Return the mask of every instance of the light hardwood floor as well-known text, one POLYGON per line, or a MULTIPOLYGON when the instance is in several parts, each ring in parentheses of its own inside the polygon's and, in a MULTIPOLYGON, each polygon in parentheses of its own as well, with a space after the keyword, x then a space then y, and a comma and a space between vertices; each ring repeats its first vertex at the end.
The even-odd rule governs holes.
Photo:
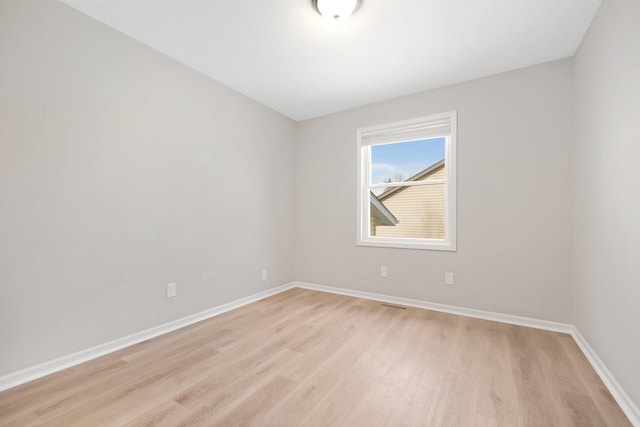
POLYGON ((414 308, 400 308, 373 301, 300 289, 293 289, 233 311, 32 382, 0 393, 0 425, 5 426, 233 426, 574 426, 627 426, 631 425, 570 336, 561 334, 414 308))

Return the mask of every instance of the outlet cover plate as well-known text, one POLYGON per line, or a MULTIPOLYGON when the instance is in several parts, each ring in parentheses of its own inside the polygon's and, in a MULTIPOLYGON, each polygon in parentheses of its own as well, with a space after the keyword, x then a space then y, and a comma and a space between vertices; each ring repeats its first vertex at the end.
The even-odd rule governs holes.
POLYGON ((167 298, 171 298, 176 296, 176 283, 168 283, 166 287, 166 296, 167 298))
POLYGON ((445 284, 448 285, 453 285, 454 283, 454 274, 451 272, 446 272, 445 275, 445 284))

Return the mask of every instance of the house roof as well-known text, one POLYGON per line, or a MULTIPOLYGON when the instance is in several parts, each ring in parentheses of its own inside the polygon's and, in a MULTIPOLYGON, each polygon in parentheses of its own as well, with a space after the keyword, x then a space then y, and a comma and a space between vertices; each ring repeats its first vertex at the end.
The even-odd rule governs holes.
POLYGON ((370 199, 371 213, 377 221, 377 225, 394 225, 398 224, 398 220, 396 218, 378 198, 374 193, 370 192, 370 199))
MULTIPOLYGON (((437 162, 407 179, 403 182, 414 181, 419 181, 423 179, 433 173, 444 167, 445 161, 444 159, 437 162)), ((390 187, 378 196, 378 200, 382 201, 387 198, 391 195, 409 187, 390 187)))

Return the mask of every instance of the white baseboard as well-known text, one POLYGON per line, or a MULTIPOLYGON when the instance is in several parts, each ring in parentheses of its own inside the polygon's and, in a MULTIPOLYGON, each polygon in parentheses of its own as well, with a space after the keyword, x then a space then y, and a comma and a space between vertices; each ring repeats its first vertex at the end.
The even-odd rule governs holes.
POLYGON ((294 282, 294 286, 296 287, 320 291, 344 295, 411 307, 419 308, 482 319, 552 331, 570 334, 572 330, 571 324, 550 321, 486 311, 442 304, 406 298, 347 289, 325 286, 302 282, 294 282))
POLYGON ((620 385, 615 378, 575 326, 573 326, 571 334, 585 356, 610 392, 633 426, 640 427, 640 410, 620 385))
POLYGON ((0 392, 19 385, 68 368, 113 352, 138 343, 201 321, 284 291, 293 287, 293 283, 289 283, 281 286, 272 288, 207 310, 191 315, 142 331, 68 355, 0 377, 0 392))

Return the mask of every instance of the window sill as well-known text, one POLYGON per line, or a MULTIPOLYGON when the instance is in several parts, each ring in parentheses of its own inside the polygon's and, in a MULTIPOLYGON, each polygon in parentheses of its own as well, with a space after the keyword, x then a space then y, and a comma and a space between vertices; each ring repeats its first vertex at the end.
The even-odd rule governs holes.
POLYGON ((388 241, 378 238, 376 239, 360 239, 356 242, 357 246, 379 247, 383 248, 404 249, 432 250, 454 252, 456 251, 456 246, 448 241, 434 241, 430 242, 418 241, 411 241, 412 239, 406 239, 405 241, 401 241, 394 239, 388 241))

